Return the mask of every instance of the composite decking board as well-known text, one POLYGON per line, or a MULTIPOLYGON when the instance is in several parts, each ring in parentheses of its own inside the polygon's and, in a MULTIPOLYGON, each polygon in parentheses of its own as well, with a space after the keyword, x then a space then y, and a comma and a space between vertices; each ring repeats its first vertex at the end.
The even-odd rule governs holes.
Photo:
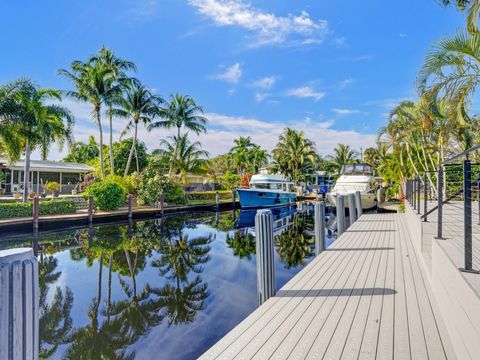
POLYGON ((437 314, 420 260, 402 214, 365 214, 329 247, 282 288, 280 292, 260 307, 202 356, 203 359, 251 359, 321 358, 328 359, 374 359, 410 358, 441 359, 454 357, 445 352, 444 340, 447 334, 441 333, 437 324, 437 314))
POLYGON ((407 229, 403 229, 401 218, 399 215, 399 221, 397 222, 400 247, 405 290, 406 310, 408 321, 408 331, 410 347, 410 355, 412 359, 428 359, 428 354, 423 326, 421 318, 417 294, 414 283, 414 278, 411 267, 411 258, 415 255, 411 253, 407 243, 411 240, 406 238, 409 234, 407 229))
MULTIPOLYGON (((268 324, 282 309, 286 302, 292 300, 295 296, 289 298, 277 296, 270 299, 242 322, 228 334, 213 348, 203 356, 207 359, 220 357, 229 359, 233 357, 231 353, 235 354, 245 346, 249 344, 249 339, 256 335, 258 328, 268 324), (264 311, 260 312, 261 308, 264 311)), ((281 289, 295 291, 295 294, 300 293, 310 280, 315 281, 315 276, 322 273, 322 269, 326 269, 327 274, 333 274, 335 267, 332 265, 338 265, 334 262, 338 259, 340 263, 346 261, 344 256, 339 252, 334 252, 322 262, 319 258, 314 259, 302 272, 297 275, 281 289)))
POLYGON ((407 239, 406 241, 410 256, 409 255, 410 266, 412 274, 422 274, 422 276, 413 276, 413 282, 415 289, 425 338, 425 342, 430 360, 431 359, 446 359, 445 349, 440 336, 440 332, 434 314, 434 310, 431 303, 427 289, 427 285, 424 279, 426 275, 424 269, 421 268, 418 256, 413 247, 412 240, 409 235, 405 219, 403 215, 399 222, 407 239))
MULTIPOLYGON (((352 271, 348 274, 342 287, 337 291, 338 295, 328 296, 324 304, 316 315, 306 332, 309 336, 304 339, 309 341, 300 348, 295 348, 291 354, 294 359, 298 353, 298 358, 311 358, 318 359, 322 358, 325 350, 333 334, 345 308, 348 299, 359 282, 363 279, 371 264, 372 248, 376 246, 375 240, 375 236, 367 236, 364 245, 367 251, 359 251, 352 271)), ((366 230, 365 234, 370 234, 366 230)))
MULTIPOLYGON (((314 321, 315 316, 334 289, 338 288, 337 284, 346 276, 353 265, 353 261, 351 262, 347 261, 348 266, 343 268, 340 267, 340 271, 335 271, 336 277, 332 277, 329 283, 324 284, 324 288, 329 291, 319 298, 312 298, 306 311, 302 313, 300 318, 292 329, 285 329, 289 338, 285 338, 278 347, 273 349, 275 352, 272 357, 276 359, 283 359, 287 357, 295 346, 298 341, 305 336, 312 336, 308 333, 307 329, 312 321, 314 321)), ((366 234, 356 233, 356 235, 351 237, 348 242, 349 243, 342 243, 350 248, 356 244, 352 241, 357 237, 361 242, 366 234)), ((349 255, 350 259, 355 258, 355 251, 346 251, 345 253, 349 255)), ((338 246, 337 244, 337 249, 342 249, 338 246)), ((268 352, 272 352, 271 348, 268 352)))
MULTIPOLYGON (((251 358, 259 349, 262 350, 266 347, 271 347, 269 339, 275 332, 275 339, 284 338, 293 327, 294 329, 298 320, 314 299, 319 297, 320 293, 316 289, 323 289, 330 288, 330 282, 335 281, 337 275, 338 263, 333 266, 331 266, 326 274, 321 274, 318 279, 307 291, 303 296, 297 296, 285 306, 272 322, 263 325, 267 328, 260 335, 254 338, 252 342, 247 345, 239 355, 240 358, 251 358), (283 332, 286 328, 287 332, 283 332)), ((268 349, 262 354, 258 354, 258 358, 267 358, 272 354, 268 354, 268 349)), ((288 294, 283 293, 286 290, 281 290, 279 297, 289 298, 288 294)), ((342 262, 348 265, 349 257, 343 256, 342 262)), ((342 270, 345 271, 346 267, 342 270)))
MULTIPOLYGON (((272 335, 266 344, 256 353, 255 358, 264 358, 270 356, 275 352, 273 358, 280 359, 286 358, 293 347, 294 343, 303 336, 305 329, 313 318, 312 314, 315 314, 321 306, 326 298, 336 286, 342 273, 348 270, 347 267, 343 267, 335 266, 340 269, 340 274, 333 269, 335 276, 331 276, 325 284, 317 283, 314 290, 302 302, 301 306, 296 309, 288 318, 289 321, 285 321, 272 335), (328 289, 328 293, 324 293, 320 298, 315 297, 316 294, 320 295, 319 288, 328 289)), ((359 242, 363 236, 359 234, 349 239, 348 246, 355 245, 354 241, 359 242)), ((350 251, 349 258, 346 259, 346 263, 355 256, 354 251, 350 251)), ((347 251, 344 255, 348 255, 347 251)))
MULTIPOLYGON (((372 294, 370 295, 362 294, 359 305, 351 326, 341 355, 342 359, 357 359, 363 342, 369 345, 370 349, 370 358, 374 358, 377 342, 379 314, 381 310, 384 290, 382 294, 372 294), (378 310, 377 314, 371 313, 372 303, 376 300, 381 301, 375 304, 373 309, 378 310), (372 327, 375 323, 378 326, 372 327)), ((379 263, 375 277, 368 285, 373 289, 385 289, 385 279, 387 259, 391 250, 381 252, 379 263)), ((383 236, 386 250, 391 246, 390 241, 390 232, 387 236, 383 236)))
MULTIPOLYGON (((358 281, 358 285, 354 288, 361 292, 360 296, 353 294, 349 297, 340 319, 337 324, 334 332, 323 355, 323 359, 337 359, 341 357, 345 346, 349 339, 349 334, 353 324, 356 319, 364 323, 367 315, 368 315, 367 306, 362 306, 359 312, 359 307, 364 304, 368 305, 370 296, 369 291, 373 295, 376 291, 374 286, 378 272, 381 259, 384 252, 372 249, 370 252, 373 257, 368 272, 364 272, 364 279, 358 281)), ((377 248, 384 248, 386 239, 381 231, 377 231, 374 237, 376 237, 377 248)))

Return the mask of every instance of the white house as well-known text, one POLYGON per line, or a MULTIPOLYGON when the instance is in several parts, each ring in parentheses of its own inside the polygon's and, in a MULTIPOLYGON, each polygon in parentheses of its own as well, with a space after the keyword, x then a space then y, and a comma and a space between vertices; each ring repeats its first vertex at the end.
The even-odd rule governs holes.
MULTIPOLYGON (((43 186, 47 182, 57 182, 61 184, 61 193, 68 194, 83 181, 85 173, 93 172, 94 168, 85 164, 53 161, 31 160, 29 185, 29 189, 33 192, 39 193, 43 192, 43 186)), ((24 160, 20 160, 10 164, 8 159, 0 158, 0 169, 5 175, 5 179, 0 185, 0 189, 4 189, 6 194, 11 194, 23 191, 24 185, 24 160)))

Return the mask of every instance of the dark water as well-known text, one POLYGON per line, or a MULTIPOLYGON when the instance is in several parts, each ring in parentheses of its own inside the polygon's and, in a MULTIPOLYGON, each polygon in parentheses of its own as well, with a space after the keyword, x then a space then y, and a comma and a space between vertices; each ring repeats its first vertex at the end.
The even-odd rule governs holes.
MULTIPOLYGON (((237 211, 214 214, 189 214, 172 216, 161 219, 121 223, 38 234, 39 281, 41 293, 40 304, 40 345, 42 357, 81 359, 192 359, 199 356, 254 310, 257 306, 255 243, 253 224, 255 213, 237 211)), ((277 290, 312 259, 313 253, 313 218, 310 207, 299 211, 292 207, 275 211, 276 245, 275 273, 277 290)), ((32 245, 32 235, 1 238, 0 249, 32 245)))

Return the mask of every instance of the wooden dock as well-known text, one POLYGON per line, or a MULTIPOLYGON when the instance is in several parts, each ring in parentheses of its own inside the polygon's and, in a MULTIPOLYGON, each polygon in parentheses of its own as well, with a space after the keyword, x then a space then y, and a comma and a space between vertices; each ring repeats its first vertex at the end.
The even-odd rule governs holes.
POLYGON ((256 310, 203 355, 201 359, 386 359, 456 359, 449 336, 433 296, 421 256, 415 248, 408 227, 406 214, 389 214, 365 214, 334 242, 332 246, 317 257, 272 297, 256 310))

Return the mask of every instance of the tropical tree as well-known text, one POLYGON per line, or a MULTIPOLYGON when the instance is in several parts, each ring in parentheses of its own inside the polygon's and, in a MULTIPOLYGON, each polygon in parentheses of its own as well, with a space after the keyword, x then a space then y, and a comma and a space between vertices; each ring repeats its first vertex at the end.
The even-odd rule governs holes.
POLYGON ((244 137, 240 136, 239 138, 234 140, 234 145, 228 154, 228 159, 232 166, 236 169, 237 173, 241 176, 248 172, 251 173, 257 173, 260 167, 266 165, 269 157, 268 152, 262 149, 251 141, 251 137, 244 137))
MULTIPOLYGON (((61 100, 60 92, 52 89, 39 89, 38 86, 29 80, 20 80, 3 86, 0 92, 11 98, 9 99, 3 99, 3 103, 9 103, 8 108, 10 109, 8 114, 3 114, 1 118, 2 125, 9 129, 8 131, 16 133, 14 142, 20 142, 24 147, 25 156, 24 177, 24 190, 23 199, 25 203, 28 199, 30 178, 30 160, 31 152, 37 148, 40 148, 42 156, 45 159, 48 153, 50 145, 56 141, 61 147, 65 140, 71 141, 72 137, 72 129, 74 122, 73 115, 65 108, 56 104, 46 104, 47 101, 57 100, 61 100)), ((5 135, 5 129, 1 131, 5 135)))
POLYGON ((154 155, 162 156, 166 162, 170 164, 170 172, 180 175, 184 185, 188 185, 187 173, 194 173, 203 171, 205 162, 209 152, 202 150, 200 142, 190 142, 188 138, 188 133, 182 135, 169 137, 169 141, 164 139, 160 142, 161 148, 153 151, 154 155))
POLYGON ((66 95, 79 101, 88 102, 93 106, 92 115, 99 129, 99 148, 101 177, 105 177, 104 161, 103 132, 101 117, 102 107, 111 94, 111 85, 115 78, 115 73, 112 68, 105 65, 99 62, 83 62, 76 60, 71 63, 71 70, 60 69, 59 74, 69 79, 77 90, 71 91, 65 91, 66 95))
POLYGON ((89 136, 88 143, 76 142, 72 144, 67 155, 63 160, 64 161, 68 162, 87 163, 93 160, 99 156, 99 150, 98 145, 95 140, 93 136, 89 136))
POLYGON ((480 1, 476 0, 441 0, 441 3, 446 6, 454 3, 459 10, 467 13, 467 28, 470 33, 475 34, 479 34, 480 32, 478 26, 478 19, 480 8, 480 1))
MULTIPOLYGON (((129 119, 129 121, 122 135, 123 135, 131 131, 133 126, 133 140, 124 173, 124 177, 129 173, 131 161, 135 152, 138 133, 138 124, 141 122, 148 130, 148 125, 152 123, 154 117, 159 111, 159 107, 164 101, 162 98, 151 93, 149 89, 140 84, 134 83, 126 89, 125 97, 117 97, 115 100, 117 107, 111 109, 110 113, 116 116, 129 119)), ((140 172, 137 156, 137 172, 140 172)), ((113 145, 112 147, 112 160, 113 158, 113 145)))
POLYGON ((122 94, 125 89, 130 85, 136 83, 136 79, 129 79, 125 73, 127 71, 137 71, 137 67, 133 62, 117 57, 113 52, 113 51, 103 46, 96 55, 90 57, 88 63, 108 69, 111 74, 108 78, 106 83, 105 102, 108 107, 109 123, 109 142, 110 164, 111 173, 115 174, 115 165, 113 151, 113 114, 112 109, 115 102, 122 94))
POLYGON ((355 150, 351 149, 349 145, 342 144, 338 144, 336 148, 333 150, 333 154, 327 157, 327 158, 338 173, 343 165, 354 163, 358 161, 358 154, 355 150))
POLYGON ((305 180, 312 175, 314 170, 318 165, 320 158, 316 152, 314 143, 306 137, 303 131, 297 131, 293 129, 287 128, 279 137, 278 143, 272 152, 272 156, 278 171, 298 183, 305 180))
MULTIPOLYGON (((160 120, 151 123, 148 128, 149 130, 157 128, 165 128, 169 129, 173 128, 177 128, 177 132, 176 139, 182 139, 181 132, 182 127, 189 131, 191 131, 198 135, 198 134, 206 132, 206 127, 207 119, 204 115, 204 111, 202 107, 196 104, 195 100, 188 95, 175 94, 170 96, 168 103, 163 107, 159 111, 160 120)), ((174 169, 171 165, 169 173, 171 175, 174 169)), ((178 150, 176 147, 174 152, 175 158, 178 150)), ((180 146, 180 140, 175 144, 180 146)))

